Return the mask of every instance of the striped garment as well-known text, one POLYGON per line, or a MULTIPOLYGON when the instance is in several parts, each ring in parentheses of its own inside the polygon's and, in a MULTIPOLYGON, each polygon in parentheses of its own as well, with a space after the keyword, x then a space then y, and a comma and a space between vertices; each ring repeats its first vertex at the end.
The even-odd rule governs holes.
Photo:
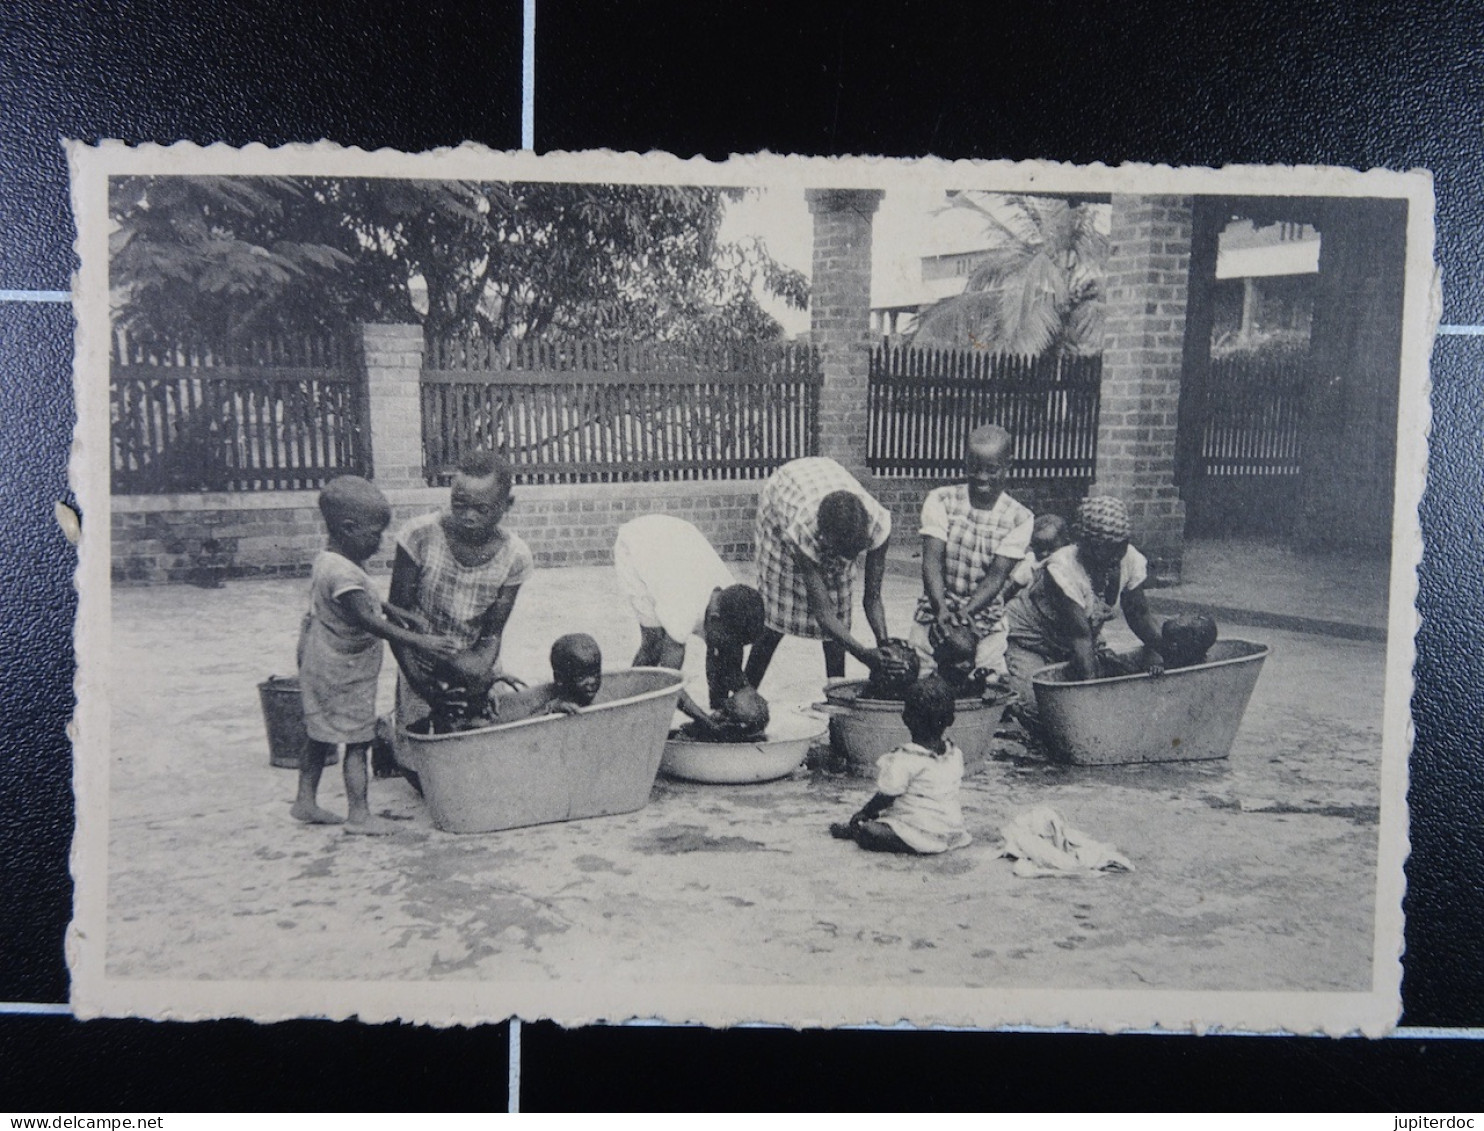
POLYGON ((756 523, 758 586, 764 599, 767 626, 787 635, 821 639, 825 634, 810 610, 802 573, 797 569, 797 555, 819 564, 833 611, 848 628, 856 561, 822 557, 818 541, 818 510, 821 500, 837 491, 848 491, 863 500, 870 520, 870 549, 876 549, 889 541, 891 526, 891 513, 864 490, 856 479, 837 462, 825 457, 804 457, 784 465, 769 478, 760 495, 756 523))
POLYGON ((412 520, 398 535, 397 544, 419 568, 418 602, 414 611, 424 615, 434 633, 454 637, 467 649, 479 640, 484 616, 503 588, 520 586, 529 578, 534 562, 528 546, 519 536, 502 530, 496 533, 501 543, 491 560, 475 566, 464 566, 454 557, 442 525, 443 513, 434 513, 412 520))

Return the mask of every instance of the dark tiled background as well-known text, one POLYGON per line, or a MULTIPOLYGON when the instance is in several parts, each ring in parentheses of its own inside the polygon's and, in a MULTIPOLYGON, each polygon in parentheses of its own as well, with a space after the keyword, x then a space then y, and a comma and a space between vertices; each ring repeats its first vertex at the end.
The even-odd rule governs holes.
MULTIPOLYGON (((607 147, 723 157, 733 152, 851 153, 1184 164, 1303 163, 1430 168, 1436 173, 1446 323, 1484 322, 1480 279, 1484 11, 1459 3, 1188 4, 1101 0, 884 4, 538 0, 537 148, 607 147)), ((0 289, 66 289, 73 241, 60 137, 281 143, 318 140, 416 150, 472 139, 502 149, 519 143, 519 3, 130 3, 18 2, 0 12, 0 289)), ((524 1107, 1275 1106, 1478 1108, 1484 1042, 1058 1037, 1019 1035, 593 1029, 572 1033, 541 1024, 524 1029, 524 1107)), ((66 496, 71 318, 66 306, 0 305, 0 645, 6 658, 0 703, 0 1000, 63 1001, 67 988, 61 941, 69 913, 70 761, 62 728, 70 708, 71 552, 50 521, 52 501, 66 496)), ((1422 580, 1405 994, 1408 1025, 1484 1026, 1484 719, 1480 483, 1484 340, 1447 338, 1437 348, 1422 580)), ((162 1109, 503 1107, 506 1029, 440 1031, 325 1023, 180 1025, 0 1016, 0 1091, 9 1106, 162 1109)))

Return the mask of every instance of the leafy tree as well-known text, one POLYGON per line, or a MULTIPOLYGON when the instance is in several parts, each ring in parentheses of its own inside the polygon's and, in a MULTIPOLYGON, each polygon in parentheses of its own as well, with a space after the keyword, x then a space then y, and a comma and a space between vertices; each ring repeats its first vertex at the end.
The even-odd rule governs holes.
POLYGON ((229 338, 266 331, 324 329, 336 321, 336 312, 324 303, 324 287, 354 264, 352 241, 317 217, 318 204, 307 184, 288 178, 177 177, 120 177, 110 181, 110 204, 114 228, 110 237, 110 278, 116 321, 125 326, 173 337, 229 338))
POLYGON ((1094 206, 1045 197, 962 192, 949 194, 947 208, 967 209, 983 220, 988 248, 974 263, 963 293, 938 301, 921 312, 914 344, 961 347, 978 346, 998 352, 1022 355, 1081 355, 1100 351, 1103 316, 1102 277, 1108 250, 1107 238, 1098 228, 1094 206))
POLYGON ((467 333, 496 342, 573 335, 620 339, 701 341, 776 338, 781 329, 756 300, 754 285, 802 307, 808 302, 804 277, 774 262, 757 240, 723 245, 717 237, 726 202, 742 190, 705 187, 410 180, 164 177, 113 182, 115 300, 120 321, 168 333, 234 334, 267 330, 335 328, 366 319, 421 321, 430 340, 467 333))

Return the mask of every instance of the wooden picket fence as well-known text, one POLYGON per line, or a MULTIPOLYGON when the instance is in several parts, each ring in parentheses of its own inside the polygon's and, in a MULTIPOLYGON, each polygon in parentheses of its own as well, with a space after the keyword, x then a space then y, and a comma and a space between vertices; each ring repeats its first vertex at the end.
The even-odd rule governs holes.
POLYGON ((436 342, 426 355, 422 377, 422 409, 425 475, 430 484, 447 482, 463 454, 477 448, 499 452, 512 464, 521 482, 562 483, 763 478, 784 462, 816 452, 820 366, 816 350, 795 344, 743 343, 690 348, 665 344, 537 341, 497 347, 479 339, 436 342))
POLYGON ((112 336, 110 373, 113 491, 128 494, 315 488, 336 475, 366 472, 367 450, 364 435, 363 381, 345 343, 333 338, 273 339, 228 344, 165 340, 117 332, 112 336))
POLYGON ((1306 356, 1258 357, 1237 356, 1212 360, 1206 388, 1202 437, 1200 474, 1209 478, 1299 477, 1303 466, 1302 440, 1311 377, 1306 356))
POLYGON ((1015 458, 1011 480, 1094 478, 1102 357, 1037 358, 992 354, 983 351, 890 347, 884 344, 874 349, 870 358, 868 408, 868 466, 877 475, 903 477, 947 477, 962 472, 967 434, 978 425, 994 422, 1015 436, 1015 458))

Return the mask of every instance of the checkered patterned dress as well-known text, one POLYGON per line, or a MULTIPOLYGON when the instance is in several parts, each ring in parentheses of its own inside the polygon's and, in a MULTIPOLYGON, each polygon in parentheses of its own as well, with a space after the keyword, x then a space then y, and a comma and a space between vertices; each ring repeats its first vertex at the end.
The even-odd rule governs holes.
POLYGON ((891 513, 867 493, 853 476, 834 460, 824 457, 804 457, 784 465, 769 478, 760 495, 756 523, 758 585, 764 600, 767 626, 785 634, 821 640, 826 635, 810 611, 803 576, 797 567, 796 556, 801 555, 820 566, 834 613, 849 627, 851 620, 850 601, 855 573, 855 561, 822 557, 818 542, 818 507, 825 496, 844 489, 862 499, 870 519, 870 546, 873 550, 888 542, 891 528, 891 513))
MULTIPOLYGON (((443 512, 424 515, 408 523, 398 535, 397 545, 419 568, 418 600, 413 611, 423 615, 433 633, 452 637, 468 649, 480 639, 483 619, 503 588, 523 585, 533 570, 533 557, 527 544, 516 533, 500 530, 501 545, 490 560, 475 566, 463 566, 453 555, 442 524, 443 512)), ((426 715, 426 706, 399 675, 398 702, 406 721, 426 715)))
MULTIPOLYGON (((970 600, 997 556, 1021 560, 1028 551, 1035 518, 1029 509, 1003 492, 989 510, 975 509, 971 504, 967 483, 936 488, 923 503, 921 535, 938 538, 945 542, 945 600, 955 610, 970 600)), ((976 613, 971 625, 978 638, 987 635, 1004 614, 1004 603, 998 598, 976 613)), ((919 623, 930 624, 935 618, 925 595, 920 599, 914 619, 919 623)))

